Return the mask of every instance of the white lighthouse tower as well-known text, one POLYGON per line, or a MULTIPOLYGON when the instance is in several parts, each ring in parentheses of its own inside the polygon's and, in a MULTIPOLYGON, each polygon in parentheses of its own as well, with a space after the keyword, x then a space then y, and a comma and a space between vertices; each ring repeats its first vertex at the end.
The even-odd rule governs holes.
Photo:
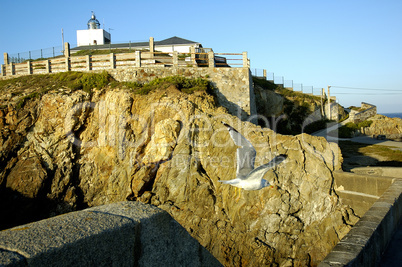
POLYGON ((92 14, 91 18, 88 22, 87 24, 88 28, 87 30, 77 30, 77 46, 99 45, 110 44, 111 40, 111 34, 103 29, 100 28, 100 24, 95 15, 93 11, 92 14))

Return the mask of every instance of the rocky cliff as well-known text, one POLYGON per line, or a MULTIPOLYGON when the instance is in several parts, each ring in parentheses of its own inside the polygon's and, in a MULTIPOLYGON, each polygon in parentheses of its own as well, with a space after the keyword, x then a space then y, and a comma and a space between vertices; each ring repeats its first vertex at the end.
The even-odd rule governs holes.
POLYGON ((402 141, 402 119, 398 118, 390 118, 383 115, 378 114, 368 119, 372 122, 369 127, 365 127, 361 129, 361 133, 371 136, 376 135, 374 136, 381 135, 385 135, 387 139, 392 139, 398 141, 402 141))
POLYGON ((316 265, 347 232, 356 219, 349 208, 341 205, 333 187, 333 171, 340 169, 342 159, 338 146, 321 138, 307 135, 287 136, 278 134, 267 128, 261 128, 248 122, 243 122, 227 113, 225 108, 217 106, 214 97, 204 92, 185 94, 173 86, 163 90, 156 90, 144 95, 133 94, 129 89, 111 88, 95 90, 91 93, 63 88, 51 88, 39 97, 25 98, 22 108, 17 94, 12 93, 3 98, 0 115, 0 161, 1 203, 3 228, 30 219, 25 217, 29 211, 37 219, 87 207, 129 199, 153 204, 167 211, 222 263, 227 266, 259 266, 273 264, 284 266, 297 266, 316 265), (265 177, 275 187, 254 191, 241 191, 239 198, 236 194, 235 188, 217 181, 234 179, 236 170, 236 148, 221 120, 230 124, 250 140, 257 150, 256 166, 266 163, 279 153, 288 155, 286 162, 269 171, 265 177))
MULTIPOLYGON (((316 96, 286 89, 281 85, 276 85, 269 81, 257 78, 253 78, 256 98, 257 113, 262 116, 269 119, 266 121, 260 119, 259 124, 264 126, 268 125, 269 128, 274 129, 278 132, 285 134, 299 134, 305 131, 304 126, 306 126, 310 123, 324 120, 329 114, 325 115, 325 112, 328 113, 328 107, 326 99, 321 99, 320 96, 316 96)), ((336 103, 331 103, 331 113, 332 119, 337 120, 345 117, 346 113, 343 107, 336 103)))

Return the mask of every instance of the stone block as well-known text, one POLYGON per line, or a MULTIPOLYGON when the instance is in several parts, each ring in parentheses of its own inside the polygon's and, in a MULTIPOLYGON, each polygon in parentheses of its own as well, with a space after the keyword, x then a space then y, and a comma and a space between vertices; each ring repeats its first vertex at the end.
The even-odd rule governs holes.
MULTIPOLYGON (((39 266, 87 266, 91 265, 104 266, 109 266, 117 263, 120 266, 133 266, 135 261, 134 256, 134 246, 139 224, 135 224, 132 220, 122 217, 87 211, 79 211, 24 225, 0 232, 0 247, 6 250, 15 251, 24 256, 28 265, 39 266)), ((19 258, 18 263, 23 261, 19 258)))
POLYGON ((159 266, 220 266, 221 264, 203 247, 196 240, 190 236, 186 230, 179 224, 166 212, 160 209, 150 205, 146 205, 139 202, 121 202, 89 209, 90 211, 120 216, 141 223, 137 244, 141 244, 141 249, 135 249, 135 254, 139 257, 138 262, 140 266, 155 266, 155 264, 159 266))

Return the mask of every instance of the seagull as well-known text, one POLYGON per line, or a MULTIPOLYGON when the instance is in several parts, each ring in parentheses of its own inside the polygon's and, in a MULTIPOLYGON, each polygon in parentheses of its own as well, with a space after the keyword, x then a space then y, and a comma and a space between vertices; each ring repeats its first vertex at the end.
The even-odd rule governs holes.
POLYGON ((270 186, 270 184, 267 180, 263 179, 264 174, 270 169, 284 161, 287 157, 287 155, 283 154, 277 156, 268 163, 262 165, 254 169, 254 163, 256 155, 256 151, 252 144, 248 140, 232 127, 226 123, 222 122, 227 128, 231 137, 236 145, 238 146, 237 151, 237 165, 236 178, 231 180, 220 180, 218 181, 224 184, 229 184, 238 188, 242 188, 246 190, 259 190, 265 187, 270 186))

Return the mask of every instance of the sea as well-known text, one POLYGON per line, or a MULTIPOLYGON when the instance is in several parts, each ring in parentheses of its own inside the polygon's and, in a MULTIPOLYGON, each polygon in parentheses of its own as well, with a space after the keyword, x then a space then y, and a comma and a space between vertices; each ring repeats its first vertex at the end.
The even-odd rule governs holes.
POLYGON ((386 116, 390 118, 401 118, 402 120, 402 113, 381 113, 381 114, 386 116))

